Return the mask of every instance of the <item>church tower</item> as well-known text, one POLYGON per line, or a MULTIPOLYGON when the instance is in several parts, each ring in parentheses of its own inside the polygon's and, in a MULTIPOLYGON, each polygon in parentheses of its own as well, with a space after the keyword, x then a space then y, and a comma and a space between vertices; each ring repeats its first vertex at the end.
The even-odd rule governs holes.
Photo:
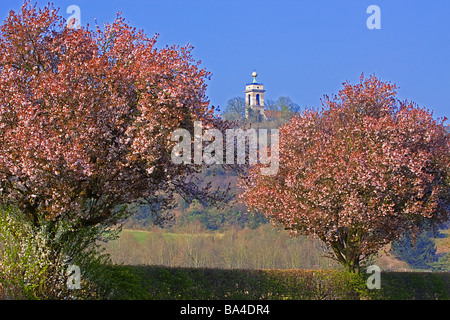
POLYGON ((252 74, 253 79, 252 83, 246 85, 245 98, 245 118, 247 119, 256 117, 256 119, 263 120, 261 119, 267 120, 264 111, 264 86, 262 83, 258 83, 256 79, 258 74, 255 70, 252 74))

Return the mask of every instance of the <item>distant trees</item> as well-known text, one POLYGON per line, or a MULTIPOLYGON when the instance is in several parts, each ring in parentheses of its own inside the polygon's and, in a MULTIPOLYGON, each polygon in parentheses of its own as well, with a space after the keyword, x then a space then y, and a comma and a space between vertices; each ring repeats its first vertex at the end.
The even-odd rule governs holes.
POLYGON ((232 121, 240 121, 244 120, 245 116, 245 99, 242 97, 234 97, 230 99, 229 99, 227 103, 227 105, 222 115, 225 120, 232 121))
POLYGON ((263 215, 250 215, 245 214, 244 210, 232 205, 219 209, 213 206, 207 207, 202 206, 198 201, 194 200, 186 210, 182 216, 178 218, 178 223, 182 225, 194 222, 200 222, 206 229, 214 231, 215 230, 222 230, 228 227, 238 227, 243 228, 247 227, 253 229, 267 222, 263 215))
POLYGON ((431 269, 433 265, 438 259, 436 245, 433 238, 433 233, 429 230, 424 230, 419 235, 415 236, 408 233, 404 234, 400 239, 393 241, 391 249, 392 253, 401 260, 407 262, 411 267, 421 269, 431 269))
MULTIPOLYGON (((281 96, 276 100, 265 99, 265 110, 276 111, 281 112, 277 118, 287 120, 289 119, 297 113, 300 112, 300 107, 297 103, 293 102, 290 97, 281 96)), ((230 121, 243 121, 245 118, 245 99, 242 97, 234 97, 229 99, 226 107, 222 114, 224 119, 230 121)), ((248 114, 252 121, 260 121, 257 114, 248 114)))
POLYGON ((241 196, 251 210, 263 213, 275 223, 281 224, 292 234, 314 235, 329 246, 335 259, 352 272, 359 272, 363 260, 407 231, 417 235, 424 222, 436 225, 449 219, 450 191, 450 162, 449 139, 441 122, 434 120, 430 112, 410 102, 395 100, 396 86, 382 81, 373 76, 364 80, 363 76, 358 84, 345 83, 338 95, 331 98, 325 97, 322 111, 306 111, 294 117, 280 129, 279 170, 275 176, 260 175, 259 165, 255 166, 243 182, 244 192, 241 196))
POLYGON ((266 100, 266 109, 271 110, 284 111, 282 110, 289 112, 296 113, 300 112, 300 106, 296 103, 289 97, 284 96, 280 96, 277 100, 269 100, 271 99, 266 100))

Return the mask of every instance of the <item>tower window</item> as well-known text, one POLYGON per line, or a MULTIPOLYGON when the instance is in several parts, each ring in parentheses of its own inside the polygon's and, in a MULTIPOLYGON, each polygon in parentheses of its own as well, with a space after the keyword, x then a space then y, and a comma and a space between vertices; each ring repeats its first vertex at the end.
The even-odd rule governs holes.
POLYGON ((256 99, 257 105, 260 105, 260 95, 258 94, 256 94, 256 99))

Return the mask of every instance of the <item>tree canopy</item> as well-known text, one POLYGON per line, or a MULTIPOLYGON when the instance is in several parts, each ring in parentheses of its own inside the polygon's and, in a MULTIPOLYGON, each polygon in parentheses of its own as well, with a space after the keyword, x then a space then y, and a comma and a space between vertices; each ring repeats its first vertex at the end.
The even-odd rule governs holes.
POLYGON ((114 222, 119 206, 140 199, 155 201, 175 190, 181 193, 196 192, 199 187, 186 181, 186 173, 195 171, 195 166, 174 165, 170 158, 170 151, 174 144, 169 137, 176 128, 192 129, 194 120, 203 121, 204 125, 222 126, 205 96, 206 84, 209 74, 191 56, 191 47, 167 47, 160 49, 156 48, 157 35, 151 38, 129 26, 120 16, 102 30, 97 26, 93 31, 87 28, 73 29, 65 27, 64 20, 51 5, 41 9, 25 4, 18 13, 12 11, 1 27, 0 49, 0 181, 3 200, 17 205, 36 225, 41 218, 70 220, 74 227, 93 225, 110 220, 114 222))

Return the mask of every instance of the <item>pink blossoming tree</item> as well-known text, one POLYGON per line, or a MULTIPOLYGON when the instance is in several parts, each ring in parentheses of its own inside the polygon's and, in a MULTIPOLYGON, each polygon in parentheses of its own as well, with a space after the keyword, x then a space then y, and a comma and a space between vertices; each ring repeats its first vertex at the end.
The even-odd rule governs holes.
MULTIPOLYGON (((221 129, 225 125, 216 116, 205 95, 206 81, 210 75, 191 56, 191 46, 156 48, 156 36, 151 38, 131 27, 120 17, 103 28, 66 28, 64 20, 51 5, 41 9, 25 3, 19 12, 12 11, 1 26, 0 43, 0 190, 2 205, 14 205, 35 228, 46 227, 48 239, 53 239, 53 249, 57 252, 60 242, 79 231, 99 226, 99 233, 89 233, 91 242, 107 228, 121 222, 126 215, 126 206, 137 201, 145 201, 160 208, 169 203, 174 193, 200 198, 215 197, 208 188, 202 188, 190 177, 199 169, 196 165, 175 165, 171 159, 171 151, 175 143, 170 138, 173 131, 178 128, 192 129, 195 121, 202 121, 203 125, 221 129)), ((72 244, 72 255, 83 246, 72 244)))
POLYGON ((280 129, 280 162, 278 174, 274 176, 262 176, 258 167, 253 168, 247 179, 243 181, 244 192, 241 196, 250 209, 262 212, 276 224, 280 224, 294 235, 300 234, 311 235, 320 239, 331 248, 334 258, 352 272, 360 272, 361 261, 398 237, 406 230, 416 231, 426 221, 435 225, 449 219, 449 140, 442 121, 434 121, 430 112, 407 101, 399 101, 395 98, 397 86, 381 81, 373 76, 364 80, 362 75, 359 84, 344 83, 343 88, 334 98, 325 97, 321 111, 308 111, 294 118, 280 129))

